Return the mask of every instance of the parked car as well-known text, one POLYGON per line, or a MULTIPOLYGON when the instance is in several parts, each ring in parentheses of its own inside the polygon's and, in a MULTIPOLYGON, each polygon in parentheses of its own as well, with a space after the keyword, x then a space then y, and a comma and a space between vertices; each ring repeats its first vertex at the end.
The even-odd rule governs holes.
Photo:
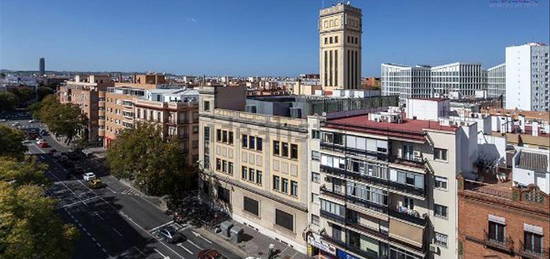
POLYGON ((174 227, 170 226, 166 226, 166 227, 161 228, 159 232, 162 237, 169 243, 173 243, 172 244, 186 241, 187 239, 184 235, 178 232, 174 227))
POLYGON ((198 259, 227 259, 226 257, 222 255, 217 251, 213 249, 206 249, 204 250, 203 250, 198 253, 198 259))
POLYGON ((37 141, 37 145, 41 148, 48 148, 49 146, 49 145, 45 140, 41 139, 37 141))
POLYGON ((94 179, 96 179, 96 175, 92 172, 88 172, 84 174, 83 179, 86 181, 90 181, 94 179))

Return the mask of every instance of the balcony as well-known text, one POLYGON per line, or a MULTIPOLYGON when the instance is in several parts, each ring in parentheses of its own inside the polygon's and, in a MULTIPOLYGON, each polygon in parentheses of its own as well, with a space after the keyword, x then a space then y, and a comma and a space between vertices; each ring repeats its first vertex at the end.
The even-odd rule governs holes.
POLYGON ((517 252, 518 255, 524 258, 533 259, 543 259, 550 258, 550 249, 543 249, 542 251, 538 252, 533 251, 526 249, 523 243, 521 241, 520 244, 521 248, 517 252))
POLYGON ((484 230, 484 245, 492 249, 500 251, 505 253, 512 254, 514 253, 514 244, 513 240, 509 236, 505 238, 501 241, 502 240, 497 240, 492 237, 484 230))
POLYGON ((320 210, 320 216, 331 220, 342 224, 345 224, 345 217, 340 216, 323 210, 320 210))
POLYGON ((322 239, 330 243, 343 249, 364 257, 367 258, 375 258, 378 256, 375 254, 369 253, 366 251, 362 250, 358 247, 351 244, 349 244, 341 240, 337 240, 325 234, 322 234, 322 239))
POLYGON ((387 213, 388 210, 386 206, 379 204, 353 196, 342 194, 344 193, 339 193, 332 190, 331 190, 324 185, 320 188, 322 194, 328 195, 335 198, 347 201, 347 202, 352 203, 371 210, 382 213, 387 213))
POLYGON ((392 156, 389 156, 389 160, 392 164, 393 163, 406 166, 418 168, 424 168, 426 163, 424 159, 420 158, 411 157, 411 159, 408 159, 400 158, 394 155, 390 155, 392 156))
POLYGON ((427 220, 419 215, 418 212, 401 207, 396 208, 398 209, 390 209, 388 214, 392 217, 407 221, 408 222, 418 225, 422 226, 426 226, 427 220))
POLYGON ((388 161, 388 157, 385 153, 366 150, 353 148, 344 146, 345 145, 340 145, 324 142, 323 143, 322 140, 320 145, 322 150, 328 150, 336 152, 345 153, 350 153, 355 154, 360 156, 362 155, 366 155, 375 157, 379 160, 384 161, 388 161))

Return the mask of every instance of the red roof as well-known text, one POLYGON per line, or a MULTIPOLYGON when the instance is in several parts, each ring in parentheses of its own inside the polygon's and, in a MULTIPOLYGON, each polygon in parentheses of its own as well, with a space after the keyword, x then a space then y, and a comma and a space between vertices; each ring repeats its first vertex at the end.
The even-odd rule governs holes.
POLYGON ((392 137, 405 138, 423 141, 425 140, 425 129, 429 129, 455 132, 458 128, 454 126, 446 126, 442 125, 438 122, 425 120, 405 120, 401 123, 377 122, 368 119, 368 115, 351 116, 343 118, 331 119, 327 120, 326 127, 330 128, 353 131, 387 136, 392 137))

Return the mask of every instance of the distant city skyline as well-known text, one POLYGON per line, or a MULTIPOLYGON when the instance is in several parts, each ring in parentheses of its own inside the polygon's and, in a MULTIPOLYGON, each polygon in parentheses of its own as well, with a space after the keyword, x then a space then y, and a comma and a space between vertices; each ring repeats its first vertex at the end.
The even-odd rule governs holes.
MULTIPOLYGON (((0 2, 0 69, 21 70, 36 70, 38 58, 43 57, 48 61, 48 71, 151 71, 177 74, 212 75, 232 75, 293 76, 303 73, 319 73, 318 13, 323 4, 327 6, 337 1, 321 1, 301 0, 268 2, 264 1, 173 1, 157 4, 147 1, 91 1, 74 3, 74 1, 22 1, 6 0, 0 2)), ((440 65, 455 62, 481 63, 484 68, 504 63, 505 47, 530 42, 542 42, 548 44, 549 32, 549 1, 538 1, 523 5, 497 5, 491 0, 447 1, 352 1, 352 5, 363 9, 363 21, 362 77, 379 76, 381 63, 440 65)))

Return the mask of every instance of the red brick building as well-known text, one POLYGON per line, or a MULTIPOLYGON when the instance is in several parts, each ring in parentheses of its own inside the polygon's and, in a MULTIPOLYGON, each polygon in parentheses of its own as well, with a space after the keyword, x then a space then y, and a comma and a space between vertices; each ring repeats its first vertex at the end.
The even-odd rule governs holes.
POLYGON ((459 187, 458 191, 459 199, 459 249, 458 253, 463 258, 549 258, 550 236, 550 211, 549 196, 534 186, 522 189, 512 186, 511 181, 505 182, 492 181, 494 183, 470 181, 459 177, 459 187))

